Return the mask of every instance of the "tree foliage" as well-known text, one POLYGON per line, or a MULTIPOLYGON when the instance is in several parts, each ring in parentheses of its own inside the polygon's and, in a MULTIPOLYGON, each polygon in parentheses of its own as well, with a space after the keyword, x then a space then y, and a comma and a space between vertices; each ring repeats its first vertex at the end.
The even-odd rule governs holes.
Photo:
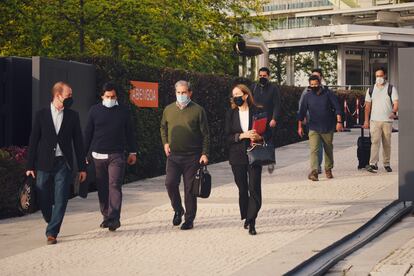
POLYGON ((254 26, 258 30, 264 29, 266 20, 257 16, 253 17, 249 15, 259 10, 263 0, 111 0, 2 0, 0 4, 0 55, 5 56, 15 55, 22 56, 41 56, 61 58, 79 56, 109 56, 124 60, 134 60, 153 66, 178 68, 206 72, 232 73, 237 61, 232 50, 233 34, 244 33, 245 26, 254 26))

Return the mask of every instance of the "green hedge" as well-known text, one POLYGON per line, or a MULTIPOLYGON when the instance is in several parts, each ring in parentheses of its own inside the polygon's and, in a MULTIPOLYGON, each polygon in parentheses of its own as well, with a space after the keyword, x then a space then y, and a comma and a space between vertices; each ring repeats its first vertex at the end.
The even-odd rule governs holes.
POLYGON ((15 147, 6 148, 0 149, 0 186, 1 190, 0 195, 0 219, 22 215, 18 209, 18 191, 20 187, 24 180, 25 167, 24 166, 26 150, 25 148, 20 149, 15 147))
MULTIPOLYGON (((97 70, 97 82, 96 89, 98 102, 100 99, 99 94, 103 83, 110 80, 114 82, 121 88, 120 99, 123 103, 128 105, 132 111, 138 151, 138 161, 136 165, 128 168, 126 182, 165 174, 165 159, 159 131, 159 125, 164 107, 175 100, 175 93, 174 86, 175 82, 182 79, 190 81, 194 90, 193 97, 194 101, 203 106, 206 110, 209 122, 211 137, 211 144, 210 161, 214 163, 227 160, 227 153, 223 137, 224 121, 225 113, 229 106, 229 99, 232 86, 237 83, 252 84, 248 79, 222 75, 204 74, 168 68, 153 68, 132 61, 128 62, 123 62, 109 58, 85 58, 78 61, 94 64, 97 70), (130 80, 146 81, 159 83, 159 108, 139 108, 129 102, 128 93, 130 80)), ((285 86, 280 86, 281 98, 281 114, 276 133, 276 143, 277 147, 301 141, 297 134, 296 112, 298 108, 298 100, 304 88, 285 86)), ((342 107, 345 96, 350 104, 350 109, 354 111, 353 104, 356 96, 362 93, 358 91, 337 91, 342 107)), ((350 121, 351 126, 355 122, 350 121)))
MULTIPOLYGON (((134 122, 138 152, 138 161, 136 165, 128 168, 126 182, 138 179, 157 176, 165 173, 165 159, 159 131, 159 125, 162 114, 163 108, 175 100, 175 93, 174 86, 175 82, 182 79, 190 81, 193 88, 193 100, 205 108, 208 118, 211 137, 211 144, 210 161, 214 163, 226 160, 227 156, 223 135, 225 113, 229 107, 229 99, 232 86, 237 83, 251 84, 249 80, 235 77, 191 72, 166 68, 159 69, 141 65, 135 62, 122 62, 108 58, 86 58, 78 61, 94 64, 97 70, 97 102, 99 98, 99 93, 103 83, 110 80, 115 82, 121 89, 120 100, 131 108, 134 122), (130 80, 146 81, 159 83, 159 108, 139 108, 129 103, 128 94, 130 80)), ((281 90, 282 96, 282 114, 277 133, 277 147, 296 142, 300 140, 296 135, 295 120, 298 100, 302 89, 293 87, 282 86, 281 90)))

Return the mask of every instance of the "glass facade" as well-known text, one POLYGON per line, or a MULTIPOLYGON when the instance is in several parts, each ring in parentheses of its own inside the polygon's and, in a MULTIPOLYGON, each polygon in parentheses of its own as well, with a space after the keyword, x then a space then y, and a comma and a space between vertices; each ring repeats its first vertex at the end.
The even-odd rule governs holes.
POLYGON ((281 0, 277 1, 272 1, 269 3, 263 6, 263 12, 279 11, 297 9, 303 9, 315 7, 332 6, 334 5, 328 0, 281 0))

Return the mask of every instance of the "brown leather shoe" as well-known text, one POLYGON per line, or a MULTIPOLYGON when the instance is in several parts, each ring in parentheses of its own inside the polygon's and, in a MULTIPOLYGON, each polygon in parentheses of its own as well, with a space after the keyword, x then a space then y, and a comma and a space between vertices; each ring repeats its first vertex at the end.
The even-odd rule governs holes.
POLYGON ((326 175, 326 176, 328 179, 332 179, 333 177, 332 171, 333 170, 329 169, 325 171, 326 175))
POLYGON ((317 181, 319 180, 318 177, 318 171, 316 170, 312 170, 308 176, 308 179, 313 181, 317 181))
POLYGON ((49 245, 53 245, 57 243, 57 241, 56 237, 51 236, 47 236, 47 244, 49 245))

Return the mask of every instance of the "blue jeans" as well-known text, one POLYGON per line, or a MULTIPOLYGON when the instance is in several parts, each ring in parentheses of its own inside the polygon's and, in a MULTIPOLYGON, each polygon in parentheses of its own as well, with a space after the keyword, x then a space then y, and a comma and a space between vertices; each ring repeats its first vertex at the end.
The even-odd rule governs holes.
POLYGON ((57 237, 63 220, 66 209, 70 191, 71 171, 66 163, 65 159, 63 157, 55 158, 53 170, 49 172, 39 170, 37 171, 36 186, 36 191, 38 203, 44 219, 48 224, 46 230, 46 236, 50 236, 57 237), (51 176, 53 181, 48 181, 51 176))

